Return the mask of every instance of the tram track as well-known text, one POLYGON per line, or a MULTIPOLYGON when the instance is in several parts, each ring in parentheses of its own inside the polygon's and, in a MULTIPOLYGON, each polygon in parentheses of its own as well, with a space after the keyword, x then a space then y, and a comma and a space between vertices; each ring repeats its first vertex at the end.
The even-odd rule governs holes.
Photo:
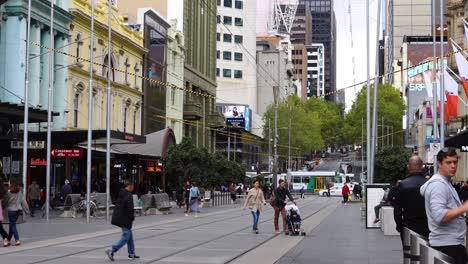
MULTIPOLYGON (((160 233, 137 238, 137 241, 141 242, 150 239, 155 238, 173 233, 179 232, 212 224, 243 217, 251 214, 249 213, 242 213, 242 215, 225 217, 211 221, 189 226, 175 230, 160 233)), ((71 253, 32 262, 28 262, 28 264, 45 263, 52 261, 74 256, 76 255, 83 254, 101 249, 105 249, 109 247, 108 245, 100 247, 96 247, 71 253)), ((197 247, 200 244, 197 244, 158 258, 152 259, 143 263, 153 263, 170 257, 197 247)), ((205 242, 215 241, 232 234, 240 232, 248 228, 243 227, 243 228, 215 238, 205 242)), ((193 221, 195 218, 187 218, 163 224, 164 225, 168 225, 177 223, 193 221)), ((140 227, 133 230, 134 231, 148 229, 156 227, 161 228, 161 224, 156 224, 150 226, 140 227)), ((314 202, 320 197, 315 197, 309 201, 301 208, 306 208, 315 204, 314 202)), ((89 239, 91 238, 83 238, 60 244, 69 244, 89 239)), ((16 254, 28 250, 24 250, 5 253, 1 255, 16 254)), ((209 217, 226 214, 226 210, 222 212, 214 213, 209 217)), ((58 244, 39 247, 33 249, 38 249, 60 245, 58 244)), ((272 220, 274 218, 269 218, 260 222, 264 223, 272 220)), ((234 212, 238 208, 227 211, 230 212, 234 212)), ((109 236, 115 234, 108 234, 102 236, 109 236)), ((209 216, 207 216, 198 218, 198 219, 202 219, 209 216)), ((271 211, 270 206, 266 210, 271 211)), ((321 209, 314 212, 314 214, 321 210, 321 209)), ((272 237, 278 236, 276 235, 272 237)))

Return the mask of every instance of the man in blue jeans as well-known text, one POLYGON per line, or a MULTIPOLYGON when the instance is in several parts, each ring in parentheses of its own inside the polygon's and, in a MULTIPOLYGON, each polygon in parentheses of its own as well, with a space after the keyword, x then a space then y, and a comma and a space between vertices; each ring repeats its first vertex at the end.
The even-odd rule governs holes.
POLYGON ((134 213, 133 198, 132 193, 134 189, 134 183, 126 180, 125 184, 125 188, 120 190, 118 198, 116 202, 115 207, 113 212, 111 224, 120 227, 122 230, 122 235, 120 240, 114 244, 111 248, 106 250, 106 254, 111 261, 114 261, 114 253, 121 249, 126 243, 128 248, 128 256, 129 260, 134 260, 140 258, 139 256, 135 255, 135 249, 133 236, 132 231, 132 224, 134 220, 134 213))

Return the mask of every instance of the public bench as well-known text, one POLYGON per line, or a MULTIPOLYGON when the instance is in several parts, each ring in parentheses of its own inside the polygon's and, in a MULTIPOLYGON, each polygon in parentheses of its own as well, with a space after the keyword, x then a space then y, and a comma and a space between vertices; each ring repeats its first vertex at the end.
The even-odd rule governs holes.
POLYGON ((170 212, 172 208, 172 206, 171 202, 167 193, 160 193, 156 194, 153 194, 153 196, 155 200, 156 207, 159 211, 164 212, 170 212))

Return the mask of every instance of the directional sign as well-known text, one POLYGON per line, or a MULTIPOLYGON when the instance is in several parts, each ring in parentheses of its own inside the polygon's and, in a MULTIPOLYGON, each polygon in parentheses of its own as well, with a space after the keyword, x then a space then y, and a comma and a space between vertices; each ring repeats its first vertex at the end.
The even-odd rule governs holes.
POLYGON ((51 156, 55 158, 81 158, 83 155, 83 150, 80 148, 55 148, 51 150, 51 156))

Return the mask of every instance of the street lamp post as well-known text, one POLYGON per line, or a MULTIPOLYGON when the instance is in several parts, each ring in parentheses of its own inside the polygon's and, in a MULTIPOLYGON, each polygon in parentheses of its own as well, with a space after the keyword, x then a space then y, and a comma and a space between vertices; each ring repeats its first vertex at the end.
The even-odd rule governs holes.
POLYGON ((277 151, 278 135, 278 117, 279 97, 278 99, 279 93, 279 86, 273 86, 274 104, 274 140, 273 144, 274 150, 274 154, 273 175, 273 185, 275 189, 277 187, 278 169, 278 155, 277 151))

